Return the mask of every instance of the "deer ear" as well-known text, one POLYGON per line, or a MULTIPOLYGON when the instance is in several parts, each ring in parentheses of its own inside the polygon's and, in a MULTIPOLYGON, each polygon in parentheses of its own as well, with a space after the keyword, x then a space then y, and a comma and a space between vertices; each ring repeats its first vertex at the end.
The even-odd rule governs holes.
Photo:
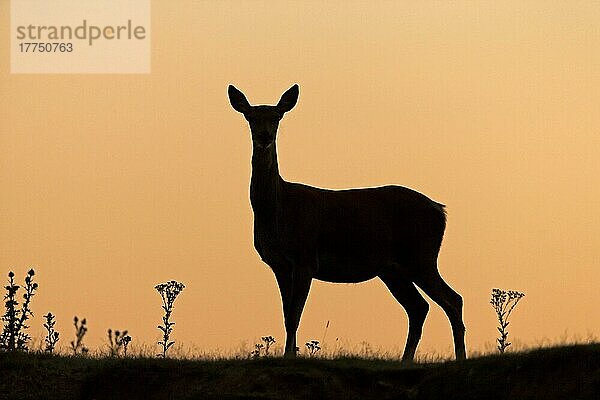
POLYGON ((283 94, 277 105, 280 112, 283 113, 290 111, 296 104, 298 99, 299 93, 299 85, 295 84, 283 94))
POLYGON ((247 113, 250 110, 251 106, 243 93, 232 85, 229 85, 228 90, 228 94, 230 102, 233 108, 237 111, 243 114, 247 113))

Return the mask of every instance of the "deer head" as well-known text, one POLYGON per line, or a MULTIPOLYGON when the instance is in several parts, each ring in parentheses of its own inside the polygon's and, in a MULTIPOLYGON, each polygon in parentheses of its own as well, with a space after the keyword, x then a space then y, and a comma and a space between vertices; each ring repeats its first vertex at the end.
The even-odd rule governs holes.
POLYGON ((276 106, 266 105, 251 106, 243 93, 232 85, 228 86, 228 93, 231 105, 237 111, 243 114, 249 124, 252 137, 253 146, 260 149, 267 148, 271 146, 275 143, 279 121, 283 118, 284 113, 288 112, 296 105, 299 94, 299 88, 296 83, 282 95, 276 106))

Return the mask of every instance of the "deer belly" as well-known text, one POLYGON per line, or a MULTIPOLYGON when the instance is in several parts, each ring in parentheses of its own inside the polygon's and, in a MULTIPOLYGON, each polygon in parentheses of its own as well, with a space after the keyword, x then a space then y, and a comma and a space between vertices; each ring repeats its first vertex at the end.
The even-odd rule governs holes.
POLYGON ((337 283, 356 283, 365 281, 373 278, 377 276, 383 264, 375 257, 361 257, 355 254, 338 254, 326 251, 321 251, 318 256, 318 264, 316 273, 314 277, 319 280, 337 283))

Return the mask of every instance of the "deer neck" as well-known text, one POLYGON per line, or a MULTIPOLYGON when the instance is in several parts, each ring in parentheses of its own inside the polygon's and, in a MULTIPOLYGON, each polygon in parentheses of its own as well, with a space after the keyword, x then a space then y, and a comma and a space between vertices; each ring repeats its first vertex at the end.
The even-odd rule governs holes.
POLYGON ((282 179, 279 174, 276 148, 275 143, 266 148, 253 147, 252 170, 250 190, 250 198, 255 217, 273 221, 276 214, 279 195, 281 188, 282 179))

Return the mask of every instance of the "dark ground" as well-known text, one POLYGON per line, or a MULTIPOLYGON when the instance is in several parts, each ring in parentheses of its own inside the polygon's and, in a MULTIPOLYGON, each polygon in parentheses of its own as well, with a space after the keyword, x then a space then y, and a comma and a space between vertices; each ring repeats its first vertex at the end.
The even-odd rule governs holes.
POLYGON ((0 399, 193 399, 443 399, 540 399, 544 400, 565 399, 600 399, 600 344, 567 346, 499 356, 488 356, 465 361, 403 366, 396 361, 353 359, 309 359, 287 360, 276 358, 249 360, 200 361, 139 358, 89 358, 54 356, 44 354, 0 353, 0 399))

